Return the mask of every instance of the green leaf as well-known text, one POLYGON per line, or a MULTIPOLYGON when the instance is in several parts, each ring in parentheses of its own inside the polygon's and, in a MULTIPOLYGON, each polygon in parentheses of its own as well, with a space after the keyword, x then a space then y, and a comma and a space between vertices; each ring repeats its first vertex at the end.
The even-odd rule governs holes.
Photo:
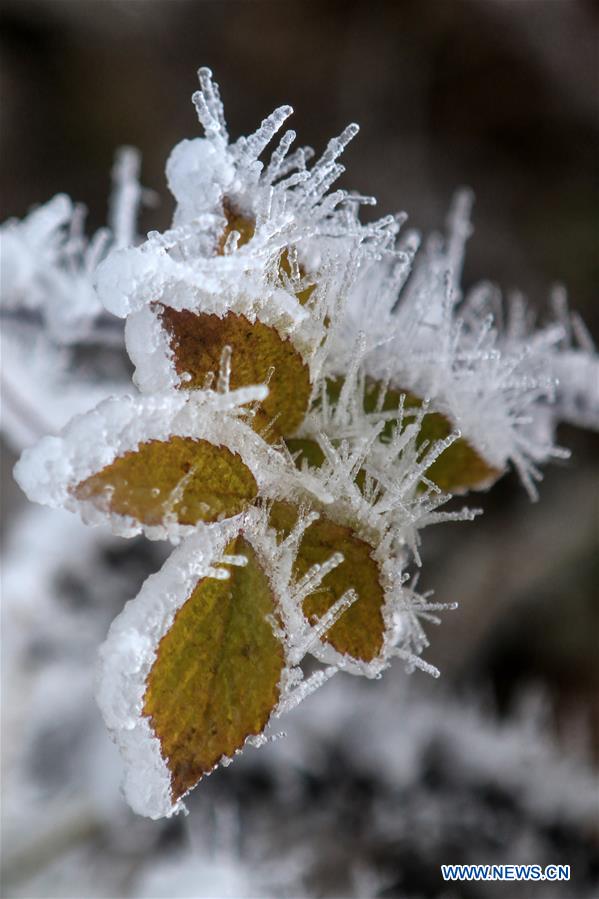
MULTIPOLYGON (((458 493, 473 489, 484 489, 492 485, 503 473, 494 467, 464 438, 457 438, 436 460, 426 471, 426 476, 444 491, 458 493)), ((420 448, 426 440, 430 447, 438 440, 448 437, 455 429, 447 417, 435 410, 424 415, 415 443, 420 448)), ((393 411, 398 410, 402 395, 404 395, 404 413, 402 429, 411 423, 422 404, 422 400, 413 394, 395 387, 387 388, 381 411, 393 411)), ((324 461, 324 455, 315 441, 305 438, 285 441, 292 453, 300 452, 295 462, 300 468, 302 459, 306 459, 311 466, 320 467, 324 461)), ((364 397, 364 409, 368 414, 375 411, 382 384, 372 379, 367 382, 364 397)), ((342 377, 327 381, 327 391, 332 405, 338 401, 343 384, 342 377)), ((380 436, 381 442, 389 442, 397 423, 393 419, 385 424, 380 436)))
POLYGON ((276 614, 276 602, 267 578, 250 543, 239 535, 225 549, 226 554, 243 555, 248 559, 246 567, 230 566, 229 580, 202 578, 175 617, 172 625, 159 644, 156 660, 148 676, 143 711, 149 718, 172 776, 172 797, 177 800, 214 768, 223 756, 230 757, 243 746, 247 737, 261 734, 279 700, 281 676, 284 664, 283 649, 265 616, 276 614))
POLYGON ((173 436, 168 441, 152 440, 140 444, 137 450, 126 452, 112 463, 77 485, 71 492, 78 500, 91 502, 103 511, 133 518, 148 526, 161 524, 170 516, 181 525, 193 525, 200 521, 211 522, 235 515, 244 510, 256 497, 258 488, 254 477, 239 455, 226 448, 201 439, 173 436))
MULTIPOLYGON (((323 639, 341 653, 366 662, 374 660, 382 650, 385 627, 382 612, 385 596, 380 581, 378 564, 372 557, 372 547, 356 535, 350 528, 340 525, 323 515, 307 528, 300 543, 294 567, 294 577, 301 579, 313 565, 325 563, 335 553, 342 553, 344 561, 325 576, 318 589, 304 599, 303 612, 312 623, 324 615, 333 604, 351 588, 357 592, 358 598, 326 633, 323 639)), ((297 520, 298 510, 289 503, 274 503, 271 512, 271 524, 283 537, 289 533, 297 520)))

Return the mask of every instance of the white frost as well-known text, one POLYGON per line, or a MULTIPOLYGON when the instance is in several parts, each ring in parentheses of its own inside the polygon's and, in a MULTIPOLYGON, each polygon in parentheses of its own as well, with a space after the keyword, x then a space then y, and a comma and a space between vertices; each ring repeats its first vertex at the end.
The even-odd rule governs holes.
MULTIPOLYGON (((100 652, 97 697, 104 719, 121 752, 125 768, 124 793, 135 812, 154 818, 169 816, 184 808, 182 802, 172 800, 170 771, 161 751, 160 743, 142 712, 148 676, 156 660, 158 645, 171 626, 176 613, 191 595, 199 579, 206 577, 224 578, 223 564, 241 564, 245 559, 224 555, 225 546, 240 532, 250 542, 272 587, 284 625, 283 631, 273 619, 271 624, 285 651, 285 664, 280 683, 280 699, 271 716, 271 720, 285 714, 327 682, 339 670, 376 678, 395 656, 404 657, 412 668, 420 663, 410 646, 419 651, 427 644, 417 617, 437 608, 411 590, 403 588, 404 577, 386 579, 387 595, 385 615, 386 631, 383 650, 378 658, 367 664, 338 653, 323 640, 330 626, 358 597, 348 594, 338 605, 337 613, 327 614, 318 622, 309 622, 302 611, 303 599, 317 588, 328 571, 343 560, 339 553, 297 582, 292 571, 302 533, 316 515, 301 516, 293 533, 280 543, 269 526, 267 510, 254 508, 236 518, 212 525, 200 525, 171 555, 160 571, 145 580, 140 592, 114 621, 100 652), (305 679, 299 663, 310 653, 326 666, 305 679)), ((258 747, 269 740, 261 734, 249 737, 245 742, 258 747)), ((219 762, 225 766, 233 760, 224 757, 219 762)), ((433 667, 421 662, 422 667, 435 673, 433 667)))
POLYGON ((94 339, 107 319, 99 305, 126 321, 126 342, 141 395, 107 399, 22 455, 15 476, 31 500, 78 511, 89 525, 108 521, 114 533, 185 541, 114 622, 101 654, 99 703, 127 764, 125 793, 136 811, 155 817, 174 813, 168 770, 148 722, 141 714, 145 685, 160 640, 200 576, 219 576, 225 542, 243 528, 273 586, 281 615, 270 623, 284 648, 286 660, 276 718, 327 681, 338 670, 376 678, 395 656, 436 676, 438 672, 420 656, 428 644, 422 621, 436 623, 439 606, 418 593, 406 570, 411 560, 418 564, 422 529, 440 521, 473 519, 474 510, 439 511, 448 497, 426 478, 427 468, 461 435, 497 470, 512 462, 533 497, 540 464, 565 453, 553 444, 558 420, 599 427, 598 360, 587 333, 557 295, 555 320, 535 330, 519 297, 506 304, 487 283, 464 291, 460 284, 466 239, 470 233, 470 193, 459 192, 450 212, 447 237, 432 236, 421 253, 414 232, 399 236, 402 214, 364 225, 359 220, 359 207, 372 199, 330 188, 343 171, 339 156, 358 130, 353 124, 332 140, 316 163, 308 149, 290 150, 296 134, 285 130, 267 162, 260 159, 293 110, 279 107, 250 136, 229 140, 219 93, 208 69, 201 69, 201 89, 193 98, 206 137, 180 142, 167 162, 167 181, 177 203, 171 228, 138 244, 135 217, 145 193, 138 184, 138 156, 126 150, 115 164, 116 193, 111 209, 111 230, 85 240, 80 211, 61 195, 20 222, 2 226, 2 307, 6 316, 32 314, 42 321, 56 347, 94 339), (313 402, 295 436, 316 441, 325 461, 319 469, 297 468, 285 444, 268 445, 251 427, 252 404, 267 396, 264 384, 230 391, 231 348, 224 348, 216 389, 185 391, 174 369, 171 350, 156 310, 156 304, 223 316, 230 311, 271 326, 290 339, 309 367, 313 402), (73 496, 73 487, 141 444, 175 435, 207 440, 239 454, 258 482, 257 504, 241 516, 210 526, 184 527, 169 518, 151 528, 73 496), (350 588, 319 621, 306 621, 301 605, 343 558, 338 552, 297 581, 292 571, 303 532, 319 514, 351 529, 372 548, 384 592, 384 642, 379 656, 368 664, 338 654, 325 640, 328 630, 358 598, 350 588), (425 403, 404 428, 403 408, 383 412, 383 399, 371 414, 363 410, 367 378, 417 394, 425 403), (280 543, 269 525, 269 503, 290 500, 300 509, 296 528, 280 543), (455 429, 449 438, 418 448, 419 426, 428 408, 443 413, 455 429), (245 244, 234 230, 220 246, 230 209, 255 225, 245 244), (305 681, 299 664, 309 652, 322 666, 305 681), (331 403, 326 379, 343 378, 340 399, 331 403), (389 420, 396 426, 387 443, 378 439, 389 420))
MULTIPOLYGON (((80 502, 72 494, 73 488, 90 476, 100 471, 128 451, 136 450, 140 444, 152 440, 167 440, 172 436, 191 437, 227 447, 231 452, 240 454, 256 478, 260 487, 267 488, 285 462, 248 426, 239 421, 236 415, 244 403, 265 398, 267 388, 256 387, 219 395, 213 391, 173 392, 143 396, 127 396, 105 400, 90 412, 74 418, 59 436, 46 436, 35 447, 25 450, 15 468, 15 478, 31 500, 80 512, 88 524, 95 524, 106 520, 106 512, 89 501, 80 502)), ((124 536, 132 536, 143 529, 147 536, 156 539, 190 533, 191 527, 181 527, 174 521, 165 521, 162 526, 145 527, 129 517, 113 515, 109 517, 114 532, 124 536)))
POLYGON ((126 605, 122 613, 113 621, 107 638, 100 650, 97 686, 97 699, 106 723, 122 754, 125 767, 124 792, 128 802, 137 813, 154 818, 168 816, 183 808, 182 803, 172 799, 169 769, 161 753, 160 744, 142 711, 147 678, 156 658, 156 651, 162 637, 168 632, 177 611, 189 597, 201 577, 223 576, 213 565, 221 559, 224 547, 238 529, 238 521, 232 520, 212 527, 200 527, 193 536, 175 550, 160 571, 147 579, 137 597, 126 605))

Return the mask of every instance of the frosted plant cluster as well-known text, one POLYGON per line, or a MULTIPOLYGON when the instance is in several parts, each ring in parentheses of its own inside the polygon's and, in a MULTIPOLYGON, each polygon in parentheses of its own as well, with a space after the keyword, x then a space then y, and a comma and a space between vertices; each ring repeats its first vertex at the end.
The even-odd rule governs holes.
MULTIPOLYGON (((592 341, 578 316, 568 314, 562 289, 554 292, 555 321, 536 330, 522 297, 513 295, 505 304, 496 286, 485 282, 472 286, 464 295, 460 283, 466 241, 470 234, 471 194, 465 189, 456 195, 448 217, 448 237, 432 236, 411 267, 387 254, 379 265, 367 269, 351 293, 332 354, 333 372, 350 363, 358 339, 365 341, 365 369, 371 376, 400 384, 422 396, 434 398, 435 407, 446 413, 457 429, 495 467, 501 470, 513 463, 532 498, 537 498, 535 483, 541 476, 538 466, 553 458, 568 457, 567 451, 555 446, 555 427, 560 420, 596 429, 599 425, 599 365, 592 341)), ((410 233, 401 244, 412 257, 418 244, 418 236, 410 233)))
POLYGON ((1 227, 2 295, 2 309, 7 311, 26 310, 39 313, 44 320, 48 334, 59 343, 71 343, 90 335, 94 321, 102 314, 103 308, 94 288, 93 277, 98 264, 111 249, 137 243, 136 227, 138 211, 144 196, 149 200, 151 195, 139 185, 140 156, 134 148, 122 148, 117 155, 113 171, 113 193, 109 227, 99 229, 90 240, 84 234, 85 211, 82 205, 73 203, 66 195, 60 194, 28 214, 23 221, 9 220, 1 227))
MULTIPOLYGON (((180 820, 180 839, 167 838, 172 820, 147 824, 129 813, 119 794, 120 764, 93 703, 93 672, 89 662, 111 619, 150 564, 160 565, 162 544, 136 539, 125 544, 104 528, 84 529, 66 512, 31 506, 13 529, 4 555, 3 630, 3 741, 4 889, 7 897, 96 895, 99 882, 107 895, 139 897, 322 896, 320 862, 322 845, 334 840, 340 854, 336 870, 344 895, 367 898, 400 881, 430 872, 431 865, 459 847, 466 861, 478 862, 483 857, 528 861, 527 846, 537 863, 573 863, 572 846, 579 843, 574 884, 559 884, 559 896, 593 897, 590 869, 596 802, 596 779, 582 739, 567 755, 552 737, 548 710, 535 695, 501 722, 490 712, 488 696, 470 704, 424 689, 427 681, 387 676, 382 683, 366 683, 356 678, 338 679, 295 712, 286 738, 250 754, 197 796, 190 815, 180 820), (360 820, 359 840, 340 830, 340 822, 360 820)), ((398 896, 415 895, 407 886, 394 889, 398 896)))
POLYGON ((127 372, 120 358, 123 346, 123 330, 118 321, 106 313, 94 288, 95 271, 99 262, 114 248, 135 244, 139 239, 136 228, 138 212, 141 204, 154 204, 154 195, 139 184, 140 155, 135 149, 124 147, 117 153, 112 175, 113 185, 108 226, 100 229, 89 239, 85 235, 85 208, 62 193, 29 213, 22 221, 10 220, 0 226, 0 313, 2 317, 3 395, 3 426, 7 439, 19 451, 47 433, 57 433, 75 413, 85 411, 102 399, 126 388, 127 372), (85 350, 94 355, 93 363, 82 364, 81 357, 85 350))
POLYGON ((233 580, 249 559, 226 549, 237 537, 247 541, 276 601, 276 611, 267 618, 283 660, 275 701, 264 725, 245 734, 239 744, 265 742, 264 729, 339 670, 375 678, 396 658, 438 674, 420 655, 429 643, 423 627, 443 607, 418 594, 410 574, 425 526, 441 521, 473 519, 475 510, 440 511, 451 494, 489 487, 511 462, 533 496, 540 464, 565 453, 553 444, 558 419, 598 427, 597 358, 581 325, 562 308, 555 323, 532 333, 524 308, 515 300, 505 308, 492 287, 482 284, 462 295, 460 277, 469 225, 469 195, 459 194, 450 213, 447 238, 433 237, 419 253, 417 235, 403 232, 403 214, 362 225, 358 210, 373 199, 330 187, 344 170, 338 158, 358 127, 351 124, 312 165, 309 149, 291 150, 296 134, 285 130, 266 164, 259 159, 292 112, 289 106, 274 111, 253 135, 230 142, 216 85, 205 68, 193 101, 206 136, 178 143, 166 164, 167 181, 177 203, 171 229, 138 243, 134 223, 141 196, 132 156, 119 159, 110 248, 103 234, 84 245, 67 198, 57 198, 20 224, 8 224, 3 246, 12 264, 5 308, 23 305, 23 284, 34 284, 30 304, 61 340, 78 339, 103 310, 125 320, 125 346, 135 367, 133 392, 108 399, 23 452, 15 476, 31 500, 80 513, 86 524, 107 524, 116 535, 169 539, 178 548, 115 620, 100 654, 98 701, 126 764, 125 792, 134 810, 156 818, 180 810, 182 795, 174 795, 171 763, 144 707, 150 675, 160 667, 161 648, 199 582, 233 580), (306 408, 288 432, 279 430, 288 406, 301 392, 300 380, 283 381, 283 402, 265 427, 258 426, 262 405, 274 392, 283 367, 271 366, 262 381, 237 383, 242 343, 225 344, 201 385, 180 360, 180 348, 165 324, 165 313, 241 321, 272 338, 307 375, 306 408), (329 556, 298 573, 304 538, 318 521, 368 548, 381 593, 379 642, 374 652, 340 650, 331 636, 368 598, 349 585, 323 613, 307 615, 305 603, 352 560, 332 544, 329 556), (194 462, 162 496, 151 467, 121 468, 149 447, 179 447, 186 442, 218 449, 244 502, 209 517, 206 499, 194 521, 186 503, 197 473, 194 462), (276 525, 276 508, 294 508, 295 520, 287 533, 276 525), (443 474, 452 489, 439 486, 438 466, 459 458, 462 469, 443 474), (308 653, 321 666, 306 679, 301 664, 308 653), (94 479, 119 470, 97 490, 94 479), (443 432, 427 431, 433 417, 443 432))

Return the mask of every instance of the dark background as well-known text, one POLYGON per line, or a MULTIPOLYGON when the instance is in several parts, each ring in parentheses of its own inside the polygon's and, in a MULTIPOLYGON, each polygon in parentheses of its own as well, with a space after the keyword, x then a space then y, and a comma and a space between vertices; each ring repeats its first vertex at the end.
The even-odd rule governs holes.
MULTIPOLYGON (((561 281, 595 337, 599 334, 598 278, 596 244, 598 209, 597 4, 587 0, 400 0, 393 2, 318 2, 135 0, 126 2, 5 0, 2 4, 1 85, 4 123, 0 137, 2 218, 24 215, 30 206, 63 191, 88 205, 90 228, 104 224, 114 148, 131 143, 143 152, 143 183, 161 194, 161 207, 144 213, 142 230, 168 227, 172 208, 163 177, 165 158, 178 140, 200 134, 190 99, 199 65, 209 65, 219 81, 232 137, 251 131, 276 105, 291 102, 299 141, 319 150, 351 120, 363 129, 345 153, 346 185, 379 198, 378 215, 406 209, 412 225, 425 230, 442 226, 453 189, 466 183, 476 191, 475 233, 470 242, 464 279, 467 286, 482 277, 524 292, 541 317, 552 285, 561 281)), ((458 695, 487 684, 503 715, 525 687, 539 685, 553 703, 558 738, 565 738, 573 715, 583 719, 599 748, 597 552, 597 436, 564 427, 559 441, 573 450, 573 460, 547 468, 540 503, 532 506, 513 474, 503 479, 488 496, 474 498, 487 514, 476 524, 450 525, 425 535, 423 588, 434 587, 439 600, 459 600, 460 606, 435 633, 428 659, 443 669, 446 687, 458 695)), ((4 452, 6 507, 11 514, 22 500, 7 481, 14 458, 4 452)))

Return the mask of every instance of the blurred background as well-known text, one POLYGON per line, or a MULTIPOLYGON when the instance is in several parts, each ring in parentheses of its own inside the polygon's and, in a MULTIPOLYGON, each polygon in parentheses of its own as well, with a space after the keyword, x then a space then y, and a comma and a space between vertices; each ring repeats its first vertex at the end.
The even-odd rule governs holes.
MULTIPOLYGON (((118 795, 119 764, 93 705, 93 655, 115 613, 161 563, 164 548, 87 532, 77 520, 29 508, 10 477, 17 447, 7 442, 2 453, 4 580, 4 895, 18 897, 233 896, 483 897, 508 894, 500 884, 442 884, 440 862, 571 863, 573 880, 544 896, 592 897, 599 886, 599 819, 595 789, 599 754, 598 435, 564 427, 558 436, 573 458, 546 470, 539 503, 532 505, 513 474, 473 502, 486 510, 478 523, 440 526, 425 536, 422 588, 461 605, 432 634, 427 658, 444 672, 439 682, 393 669, 381 683, 360 684, 342 674, 284 723, 288 736, 212 775, 192 796, 190 816, 159 824, 133 818, 118 795)), ((164 162, 174 143, 200 133, 190 99, 199 65, 210 65, 219 81, 232 136, 250 132, 277 104, 292 103, 298 138, 318 151, 351 120, 362 129, 344 155, 346 186, 378 197, 377 216, 405 209, 412 225, 424 231, 442 228, 452 192, 465 183, 475 190, 474 234, 468 245, 465 286, 484 278, 523 292, 542 320, 551 286, 560 281, 596 339, 599 335, 597 292, 598 3, 587 0, 435 0, 276 2, 272 0, 2 0, 0 65, 3 126, 0 134, 2 219, 18 216, 62 190, 87 206, 90 232, 105 223, 114 149, 126 143, 142 150, 142 182, 160 196, 160 206, 143 211, 141 231, 167 228, 173 208, 164 181, 164 162)), ((518 896, 542 895, 519 883, 518 896)))

